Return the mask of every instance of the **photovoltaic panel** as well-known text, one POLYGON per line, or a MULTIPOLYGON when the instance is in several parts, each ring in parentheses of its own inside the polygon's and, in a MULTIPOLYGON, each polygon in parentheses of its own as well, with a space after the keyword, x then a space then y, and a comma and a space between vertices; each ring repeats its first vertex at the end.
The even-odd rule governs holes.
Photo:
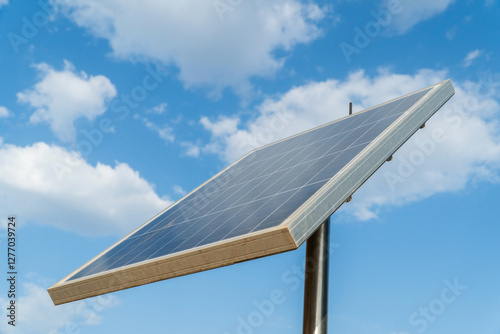
POLYGON ((251 152, 218 174, 48 290, 54 302, 59 304, 140 285, 298 248, 328 216, 332 214, 346 199, 434 113, 455 93, 450 81, 446 81, 367 110, 269 145, 251 152))

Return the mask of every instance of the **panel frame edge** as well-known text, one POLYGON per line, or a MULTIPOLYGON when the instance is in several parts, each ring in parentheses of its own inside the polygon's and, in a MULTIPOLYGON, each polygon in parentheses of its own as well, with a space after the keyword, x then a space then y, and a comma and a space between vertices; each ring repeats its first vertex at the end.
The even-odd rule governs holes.
POLYGON ((288 226, 299 248, 319 226, 330 216, 377 170, 431 117, 454 95, 455 91, 449 79, 421 90, 432 88, 429 92, 392 124, 370 144, 364 149, 334 177, 287 219, 281 224, 288 226))
POLYGON ((222 241, 205 246, 145 261, 73 280, 59 282, 47 290, 54 304, 58 305, 143 285, 208 270, 231 265, 248 260, 293 250, 298 248, 287 226, 279 226, 253 233, 244 237, 234 238, 230 241, 222 241))

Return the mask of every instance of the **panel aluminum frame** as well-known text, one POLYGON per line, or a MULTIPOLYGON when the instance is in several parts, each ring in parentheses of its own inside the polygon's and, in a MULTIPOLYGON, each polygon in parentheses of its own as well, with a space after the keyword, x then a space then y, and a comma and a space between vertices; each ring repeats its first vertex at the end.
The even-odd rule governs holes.
MULTIPOLYGON (((234 264, 240 262, 296 249, 302 245, 324 221, 338 209, 365 181, 438 110, 455 94, 450 79, 429 87, 430 91, 386 129, 308 200, 278 226, 160 257, 75 279, 69 280, 73 275, 130 236, 157 217, 153 218, 57 283, 48 290, 53 302, 57 305, 142 285, 167 279, 234 264)), ((193 192, 202 187, 214 178, 222 174, 253 151, 196 188, 193 192)), ((162 212, 180 203, 188 195, 162 212)), ((377 106, 361 112, 367 112, 377 106)), ((344 118, 334 122, 341 122, 344 118)))

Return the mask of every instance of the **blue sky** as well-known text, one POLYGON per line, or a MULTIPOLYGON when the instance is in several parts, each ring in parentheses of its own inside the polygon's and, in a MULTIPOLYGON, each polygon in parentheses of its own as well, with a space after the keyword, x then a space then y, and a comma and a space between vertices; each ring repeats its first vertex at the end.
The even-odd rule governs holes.
MULTIPOLYGON (((437 0, 323 1, 276 0, 234 1, 148 1, 88 0, 18 1, 0 0, 0 171, 0 217, 18 216, 19 322, 15 329, 0 321, 0 333, 196 333, 301 333, 302 315, 304 246, 299 250, 56 307, 51 302, 46 289, 249 150, 346 115, 349 100, 357 111, 450 78, 457 93, 395 156, 392 163, 384 165, 333 218, 329 323, 330 333, 418 334, 461 333, 500 334, 499 245, 500 107, 499 2, 494 0, 468 1, 437 0)), ((0 295, 2 310, 8 302, 6 291, 0 295)), ((6 281, 1 280, 0 290, 7 291, 6 281)), ((4 223, 0 242, 5 243, 4 223)))

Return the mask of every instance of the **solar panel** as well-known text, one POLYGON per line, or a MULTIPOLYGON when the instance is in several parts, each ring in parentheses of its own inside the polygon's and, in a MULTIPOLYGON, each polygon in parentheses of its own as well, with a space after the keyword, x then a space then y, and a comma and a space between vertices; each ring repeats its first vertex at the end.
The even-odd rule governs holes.
POLYGON ((423 124, 454 94, 452 83, 448 80, 438 84, 252 151, 222 171, 52 287, 48 290, 55 305, 231 264, 251 259, 296 249, 364 182, 423 124))

